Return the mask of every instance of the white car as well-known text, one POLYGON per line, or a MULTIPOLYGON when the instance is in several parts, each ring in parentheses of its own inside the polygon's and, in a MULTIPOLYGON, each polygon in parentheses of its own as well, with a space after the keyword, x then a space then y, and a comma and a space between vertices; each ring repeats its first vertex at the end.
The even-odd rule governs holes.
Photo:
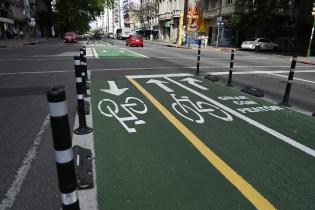
POLYGON ((241 49, 248 49, 257 51, 262 50, 277 50, 279 46, 279 45, 273 42, 268 39, 264 38, 255 38, 247 41, 244 41, 241 46, 241 49))

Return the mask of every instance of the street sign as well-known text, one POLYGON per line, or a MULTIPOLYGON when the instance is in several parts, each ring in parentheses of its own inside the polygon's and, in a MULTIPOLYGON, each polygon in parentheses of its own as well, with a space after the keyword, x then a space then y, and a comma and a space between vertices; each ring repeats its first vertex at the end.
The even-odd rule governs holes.
POLYGON ((31 18, 30 21, 29 25, 33 27, 37 24, 36 23, 35 18, 31 18))

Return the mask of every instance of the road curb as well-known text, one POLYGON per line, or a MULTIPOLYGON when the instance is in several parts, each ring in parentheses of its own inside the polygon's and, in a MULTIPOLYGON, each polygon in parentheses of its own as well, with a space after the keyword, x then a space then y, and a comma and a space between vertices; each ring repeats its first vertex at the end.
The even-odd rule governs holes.
POLYGON ((8 44, 0 45, 0 48, 10 48, 19 47, 23 46, 34 45, 42 43, 49 41, 50 40, 45 40, 41 41, 35 41, 23 43, 16 43, 8 44))
POLYGON ((299 63, 313 65, 315 65, 315 62, 305 61, 296 61, 299 63))

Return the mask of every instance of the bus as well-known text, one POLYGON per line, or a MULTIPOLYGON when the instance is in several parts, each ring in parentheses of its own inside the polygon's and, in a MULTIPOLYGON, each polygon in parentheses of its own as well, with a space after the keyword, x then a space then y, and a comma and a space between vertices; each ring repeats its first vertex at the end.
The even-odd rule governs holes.
POLYGON ((117 29, 116 32, 117 39, 122 39, 120 40, 126 39, 130 36, 128 35, 131 35, 131 29, 129 28, 119 28, 121 29, 117 29))

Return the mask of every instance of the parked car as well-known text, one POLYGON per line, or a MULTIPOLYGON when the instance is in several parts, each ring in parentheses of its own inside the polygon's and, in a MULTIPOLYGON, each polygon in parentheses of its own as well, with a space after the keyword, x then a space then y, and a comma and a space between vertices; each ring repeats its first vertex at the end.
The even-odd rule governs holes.
POLYGON ((76 43, 77 41, 77 36, 75 32, 67 32, 66 34, 65 32, 64 39, 65 44, 67 42, 71 42, 76 43))
POLYGON ((129 39, 126 39, 126 46, 130 45, 129 46, 131 47, 132 46, 139 46, 143 47, 143 39, 141 35, 131 35, 127 38, 129 39))
POLYGON ((264 38, 255 38, 247 41, 244 41, 241 46, 241 49, 248 49, 257 51, 262 50, 277 50, 279 46, 279 45, 273 42, 268 39, 264 38))

